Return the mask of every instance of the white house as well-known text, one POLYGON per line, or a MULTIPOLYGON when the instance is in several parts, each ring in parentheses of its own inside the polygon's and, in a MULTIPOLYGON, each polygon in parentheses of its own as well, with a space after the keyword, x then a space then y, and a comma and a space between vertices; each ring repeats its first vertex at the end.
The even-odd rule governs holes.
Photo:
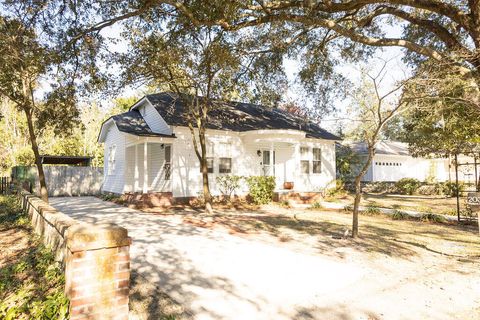
MULTIPOLYGON (((271 175, 276 177, 276 189, 281 191, 284 182, 294 182, 294 191, 303 192, 321 191, 330 181, 335 180, 335 142, 341 139, 310 122, 281 110, 251 104, 235 102, 218 102, 209 117, 207 132, 207 148, 212 194, 220 194, 214 179, 220 175, 271 175)), ((195 153, 182 102, 174 93, 160 93, 146 96, 132 106, 128 112, 116 115, 104 122, 98 140, 105 145, 105 178, 102 191, 119 194, 126 193, 167 193, 176 198, 193 197, 200 195, 202 180, 199 163, 195 153)), ((245 194, 247 191, 244 186, 237 194, 245 194)))
MULTIPOLYGON (((421 181, 425 181, 432 180, 438 182, 442 182, 456 179, 452 159, 446 158, 429 158, 415 157, 411 156, 408 148, 408 144, 395 141, 379 141, 376 145, 374 158, 363 180, 367 182, 376 181, 388 181, 392 182, 397 181, 403 178, 415 178, 421 181)), ((474 161, 472 157, 460 156, 458 162, 462 164, 459 168, 459 181, 474 182, 474 161)), ((366 143, 354 143, 350 145, 351 149, 362 157, 366 157, 367 153, 366 143)))

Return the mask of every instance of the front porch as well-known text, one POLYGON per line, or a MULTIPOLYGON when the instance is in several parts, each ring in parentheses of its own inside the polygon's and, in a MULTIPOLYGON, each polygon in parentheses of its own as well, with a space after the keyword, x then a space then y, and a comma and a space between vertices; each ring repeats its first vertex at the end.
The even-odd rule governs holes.
POLYGON ((173 138, 145 137, 139 137, 136 141, 128 143, 125 150, 125 184, 124 193, 129 194, 167 193, 171 193, 171 173, 172 151, 173 138))

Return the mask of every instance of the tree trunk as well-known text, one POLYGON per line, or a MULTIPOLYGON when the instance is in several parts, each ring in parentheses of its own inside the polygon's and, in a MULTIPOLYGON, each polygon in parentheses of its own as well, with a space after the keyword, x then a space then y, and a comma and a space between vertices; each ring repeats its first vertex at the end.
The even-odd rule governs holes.
POLYGON ((205 212, 208 214, 213 214, 212 197, 210 192, 208 172, 206 149, 206 142, 205 131, 202 127, 199 131, 199 138, 201 150, 200 165, 201 166, 202 178, 203 193, 205 202, 205 212))
POLYGON ((460 195, 459 189, 458 170, 458 156, 459 155, 455 154, 455 179, 456 197, 457 215, 457 219, 459 223, 460 221, 460 203, 459 199, 460 195))
POLYGON ((361 181, 364 176, 368 170, 374 156, 374 145, 368 145, 368 157, 366 162, 359 173, 355 178, 355 195, 353 211, 352 226, 352 238, 356 238, 358 235, 358 220, 359 210, 361 198, 361 181))
POLYGON ((479 189, 479 181, 478 177, 477 160, 477 156, 475 153, 474 158, 474 166, 475 182, 475 189, 478 193, 479 189))
POLYGON ((352 228, 352 237, 354 238, 358 237, 358 222, 359 208, 361 197, 361 176, 357 176, 355 179, 355 194, 353 211, 352 228))
POLYGON ((42 163, 40 157, 37 141, 34 129, 32 115, 30 108, 23 108, 26 116, 31 145, 32 150, 34 154, 36 166, 37 166, 39 180, 40 186, 40 196, 42 200, 48 203, 48 193, 47 189, 45 176, 42 163))

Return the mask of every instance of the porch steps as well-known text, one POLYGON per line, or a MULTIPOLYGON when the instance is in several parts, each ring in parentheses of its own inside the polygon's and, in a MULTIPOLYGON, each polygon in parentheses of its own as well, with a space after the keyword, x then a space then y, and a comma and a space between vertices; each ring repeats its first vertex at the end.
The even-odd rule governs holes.
POLYGON ((172 192, 152 192, 150 193, 127 193, 122 195, 121 200, 133 205, 137 208, 168 208, 172 206, 173 202, 173 196, 172 192))
POLYGON ((274 201, 282 202, 285 201, 291 202, 295 204, 312 204, 321 201, 323 197, 323 192, 298 192, 290 190, 280 191, 274 192, 274 201))

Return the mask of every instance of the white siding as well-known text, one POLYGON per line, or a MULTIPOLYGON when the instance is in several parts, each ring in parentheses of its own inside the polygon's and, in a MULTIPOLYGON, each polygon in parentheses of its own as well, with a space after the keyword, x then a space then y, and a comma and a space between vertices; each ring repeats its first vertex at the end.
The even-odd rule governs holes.
POLYGON ((112 123, 109 127, 107 132, 104 147, 104 157, 105 161, 104 172, 104 183, 102 188, 102 192, 103 191, 121 194, 124 190, 124 181, 125 159, 125 138, 123 134, 119 131, 115 124, 112 123), (108 165, 109 151, 111 146, 115 146, 115 169, 113 173, 108 175, 108 165))
POLYGON ((368 171, 364 178, 364 181, 397 181, 403 178, 414 178, 423 181, 432 178, 437 182, 447 181, 449 177, 448 172, 448 159, 438 159, 416 158, 409 156, 386 155, 376 154, 368 171))
POLYGON ((137 108, 143 116, 148 125, 152 130, 153 132, 167 134, 171 134, 172 130, 153 106, 146 100, 142 105, 137 108))
MULTIPOLYGON (((214 130, 208 130, 207 135, 208 144, 213 146, 208 152, 214 159, 214 172, 208 175, 212 194, 219 195, 220 191, 216 185, 216 178, 224 173, 219 172, 219 161, 221 157, 231 158, 232 168, 230 175, 248 176, 265 174, 262 165, 263 157, 257 154, 263 150, 275 150, 275 162, 274 171, 276 179, 277 189, 283 189, 283 182, 293 182, 295 191, 322 191, 335 177, 335 149, 333 141, 306 139, 304 133, 294 130, 284 130, 274 131, 266 130, 244 133, 214 130), (321 148, 321 173, 301 174, 299 151, 302 146, 310 149, 310 170, 312 166, 312 148, 321 148)), ((173 127, 176 138, 141 137, 120 133, 113 123, 106 134, 104 159, 108 159, 108 150, 112 145, 116 145, 115 172, 108 176, 108 160, 105 169, 105 181, 103 190, 116 193, 131 192, 172 192, 174 197, 189 197, 202 195, 202 177, 198 160, 194 150, 190 130, 185 127, 173 127), (165 180, 165 141, 171 142, 171 173, 170 180, 165 180), (147 142, 147 157, 145 162, 145 142, 147 142)), ((142 105, 137 107, 153 131, 171 134, 170 129, 149 102, 145 101, 142 105)), ((237 192, 239 195, 248 193, 247 187, 244 183, 237 192)))
POLYGON ((294 189, 300 191, 321 191, 332 181, 336 179, 335 154, 335 145, 333 141, 325 141, 309 139, 306 139, 300 143, 301 146, 305 146, 309 148, 310 172, 309 174, 302 174, 300 168, 300 162, 297 160, 295 171, 293 171, 298 173, 293 180, 294 184, 295 184, 294 189), (321 173, 312 173, 312 148, 321 148, 321 173))
MULTIPOLYGON (((282 189, 284 181, 293 181, 297 191, 319 191, 326 187, 328 183, 335 179, 335 149, 333 141, 327 141, 303 138, 295 141, 283 142, 274 142, 274 147, 276 159, 275 170, 277 189, 282 189), (300 165, 296 156, 296 147, 305 145, 310 148, 315 147, 322 148, 322 169, 321 173, 300 174, 300 165)), ((263 174, 262 165, 262 157, 257 155, 257 150, 270 150, 272 144, 268 142, 259 142, 255 143, 243 140, 240 133, 236 132, 209 130, 206 139, 214 144, 214 173, 209 174, 209 181, 212 194, 217 195, 221 192, 216 185, 215 179, 219 176, 218 167, 220 157, 232 157, 232 175, 250 176, 263 174)), ((174 127, 176 138, 173 146, 172 163, 172 191, 174 197, 183 197, 198 196, 202 189, 202 178, 199 163, 194 151, 190 131, 185 127, 174 127)), ((245 194, 249 191, 244 184, 237 193, 245 194)), ((265 138, 276 138, 275 133, 265 138)))

